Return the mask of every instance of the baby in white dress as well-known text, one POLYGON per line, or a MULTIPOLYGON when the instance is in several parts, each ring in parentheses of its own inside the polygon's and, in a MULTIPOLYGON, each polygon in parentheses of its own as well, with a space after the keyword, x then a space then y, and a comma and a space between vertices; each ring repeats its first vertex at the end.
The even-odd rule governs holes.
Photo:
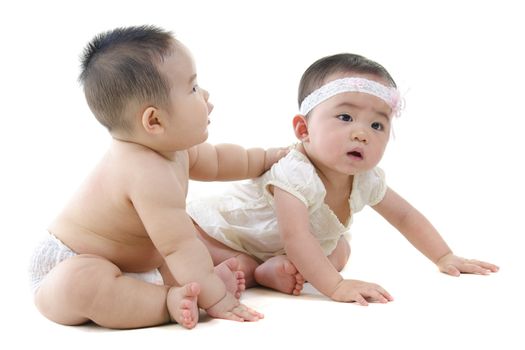
POLYGON ((383 171, 376 167, 382 157, 390 136, 392 117, 400 112, 400 97, 394 81, 384 67, 364 57, 351 54, 340 54, 322 58, 311 65, 304 73, 299 86, 299 99, 300 113, 293 118, 294 132, 300 143, 261 177, 248 183, 236 184, 229 193, 221 197, 200 199, 188 204, 187 210, 197 224, 200 236, 209 249, 215 264, 236 256, 245 275, 247 286, 262 285, 282 292, 299 295, 306 280, 323 294, 336 301, 351 302, 367 305, 369 301, 385 303, 393 300, 392 296, 383 288, 377 284, 343 278, 339 272, 345 265, 350 255, 350 247, 344 235, 348 230, 354 214, 368 204, 402 233, 415 247, 436 264, 440 271, 456 276, 462 273, 488 274, 498 270, 497 266, 481 261, 464 259, 455 255, 428 220, 400 196, 386 185, 383 171))
MULTIPOLYGON (((291 149, 287 156, 283 158, 261 177, 246 183, 234 184, 225 195, 197 199, 188 204, 187 211, 207 234, 234 250, 251 255, 263 262, 273 257, 286 254, 283 242, 280 235, 271 188, 275 186, 295 196, 308 208, 312 235, 316 237, 325 255, 331 255, 343 234, 348 233, 352 220, 352 216, 342 224, 324 200, 326 195, 326 190, 314 167, 305 155, 296 149, 291 149)), ((368 205, 373 206, 382 200, 387 189, 382 170, 376 168, 353 176, 352 192, 348 199, 351 213, 356 213, 368 205)))

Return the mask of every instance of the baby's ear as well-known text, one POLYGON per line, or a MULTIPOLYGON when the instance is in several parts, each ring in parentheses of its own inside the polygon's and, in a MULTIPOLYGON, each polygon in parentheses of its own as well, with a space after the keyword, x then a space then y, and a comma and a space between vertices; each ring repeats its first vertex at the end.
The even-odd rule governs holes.
POLYGON ((308 130, 307 122, 305 116, 301 115, 296 115, 293 119, 293 126, 296 137, 301 141, 308 141, 309 137, 308 130))
POLYGON ((144 129, 147 133, 156 134, 163 132, 164 128, 162 121, 160 110, 155 107, 152 106, 145 108, 142 114, 141 123, 144 129))

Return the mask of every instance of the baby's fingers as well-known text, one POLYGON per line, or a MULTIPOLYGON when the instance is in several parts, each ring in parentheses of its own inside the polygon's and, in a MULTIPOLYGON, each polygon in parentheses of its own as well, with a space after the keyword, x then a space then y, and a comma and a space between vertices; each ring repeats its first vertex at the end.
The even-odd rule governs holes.
POLYGON ((500 269, 499 268, 498 266, 487 262, 476 260, 468 260, 469 263, 478 265, 479 266, 491 272, 496 272, 500 269))
POLYGON ((381 303, 386 303, 394 300, 392 296, 385 290, 381 288, 379 288, 376 292, 377 295, 373 299, 381 303))
POLYGON ((365 293, 360 293, 368 300, 370 300, 374 302, 384 303, 388 303, 389 301, 393 301, 393 298, 387 291, 380 287, 376 288, 378 289, 373 289, 368 291, 365 293))
POLYGON ((233 309, 232 312, 233 313, 244 320, 245 321, 257 321, 260 319, 264 318, 264 315, 256 311, 241 304, 233 309))
POLYGON ((474 263, 470 263, 463 264, 460 268, 461 272, 464 273, 475 274, 486 275, 490 273, 490 271, 474 263))
POLYGON ((218 318, 235 321, 242 322, 246 321, 245 320, 232 311, 228 311, 218 316, 218 318))
POLYGON ((368 300, 373 301, 371 302, 388 303, 389 301, 393 301, 393 297, 385 290, 380 287, 376 289, 372 289, 360 292, 354 295, 352 299, 357 303, 363 306, 368 306, 368 300))
POLYGON ((353 298, 355 302, 362 306, 368 306, 368 302, 366 300, 361 294, 358 294, 353 298))
POLYGON ((448 266, 444 266, 441 270, 441 272, 457 277, 460 276, 461 272, 456 266, 452 265, 446 265, 448 266))
POLYGON ((394 300, 394 299, 386 290, 379 286, 376 289, 376 291, 378 295, 376 298, 376 300, 382 303, 386 303, 394 300))

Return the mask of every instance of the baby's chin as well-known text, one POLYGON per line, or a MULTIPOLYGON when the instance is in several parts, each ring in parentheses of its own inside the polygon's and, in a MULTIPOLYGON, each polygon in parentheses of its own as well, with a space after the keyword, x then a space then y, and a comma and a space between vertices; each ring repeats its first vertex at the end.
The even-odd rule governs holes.
POLYGON ((355 167, 355 168, 350 175, 355 175, 360 173, 364 173, 373 169, 378 165, 378 162, 375 162, 371 164, 369 163, 363 164, 359 164, 359 166, 355 167))

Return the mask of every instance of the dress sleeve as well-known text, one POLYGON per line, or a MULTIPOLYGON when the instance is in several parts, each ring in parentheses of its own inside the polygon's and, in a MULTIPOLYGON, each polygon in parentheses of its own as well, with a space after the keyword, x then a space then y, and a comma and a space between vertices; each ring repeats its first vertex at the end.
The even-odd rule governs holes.
POLYGON ((357 179, 354 183, 354 187, 350 199, 350 207, 354 213, 362 210, 366 205, 373 206, 382 201, 386 193, 387 187, 385 178, 385 174, 381 168, 377 167, 364 173, 359 174, 357 179))
POLYGON ((376 167, 370 171, 367 177, 367 186, 369 189, 367 204, 373 206, 377 204, 382 201, 386 193, 387 188, 384 171, 378 167, 376 167))
POLYGON ((269 189, 270 186, 275 186, 291 194, 300 200, 310 209, 314 209, 323 204, 326 191, 313 166, 305 156, 296 151, 291 151, 288 155, 272 166, 266 175, 266 181, 264 181, 265 193, 273 204, 273 196, 269 189))

